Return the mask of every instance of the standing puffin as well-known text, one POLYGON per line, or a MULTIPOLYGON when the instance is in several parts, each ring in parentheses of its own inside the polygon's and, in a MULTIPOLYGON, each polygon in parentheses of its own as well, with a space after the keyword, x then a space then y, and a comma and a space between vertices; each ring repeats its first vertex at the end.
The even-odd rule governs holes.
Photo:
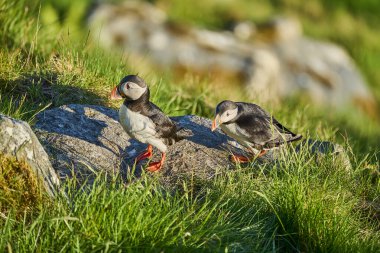
POLYGON ((298 140, 303 136, 295 134, 286 128, 267 112, 256 104, 240 102, 235 102, 226 100, 219 103, 216 108, 215 117, 213 121, 211 130, 213 131, 220 126, 223 132, 244 146, 247 147, 250 152, 255 153, 259 152, 256 156, 249 158, 238 155, 234 155, 231 157, 234 162, 250 162, 253 158, 262 156, 270 149, 277 147, 286 143, 298 140))
POLYGON ((160 162, 153 162, 149 164, 147 169, 152 172, 160 170, 165 160, 167 148, 167 146, 172 144, 189 136, 185 131, 186 134, 180 133, 175 123, 171 121, 169 117, 165 115, 159 107, 149 101, 150 93, 148 86, 143 79, 136 75, 129 75, 124 77, 116 87, 114 87, 111 93, 111 99, 124 99, 124 102, 119 110, 119 121, 122 126, 129 136, 143 143, 147 143, 148 147, 146 151, 139 155, 136 159, 136 162, 147 158, 151 158, 153 154, 153 150, 152 146, 156 147, 162 153, 160 162))

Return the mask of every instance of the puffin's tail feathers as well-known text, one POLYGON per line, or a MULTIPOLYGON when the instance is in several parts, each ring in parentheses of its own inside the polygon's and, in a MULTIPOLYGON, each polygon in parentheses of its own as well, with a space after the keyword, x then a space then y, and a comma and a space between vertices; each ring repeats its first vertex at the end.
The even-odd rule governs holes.
POLYGON ((295 134, 291 136, 287 141, 288 142, 298 141, 299 140, 303 138, 303 136, 299 134, 295 134))
POLYGON ((301 139, 302 139, 303 136, 299 134, 293 134, 291 135, 283 136, 283 138, 281 138, 281 137, 277 139, 267 143, 263 146, 266 148, 272 148, 277 147, 286 143, 297 141, 301 139))

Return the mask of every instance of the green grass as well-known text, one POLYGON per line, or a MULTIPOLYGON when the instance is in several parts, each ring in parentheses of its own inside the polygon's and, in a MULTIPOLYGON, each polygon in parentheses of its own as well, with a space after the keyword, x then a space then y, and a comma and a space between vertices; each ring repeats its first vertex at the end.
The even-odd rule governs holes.
MULTIPOLYGON (((297 154, 291 152, 285 155, 280 164, 242 168, 226 172, 207 182, 197 179, 185 180, 176 192, 168 191, 161 186, 154 176, 146 175, 137 180, 125 181, 115 175, 111 181, 102 174, 97 175, 94 186, 79 186, 76 178, 69 179, 64 187, 67 196, 60 196, 49 202, 41 199, 22 198, 40 196, 38 192, 26 191, 31 176, 19 170, 23 165, 12 160, 2 161, 0 177, 0 251, 11 252, 49 251, 106 252, 126 251, 163 252, 380 252, 380 171, 379 158, 380 126, 369 118, 351 110, 338 113, 313 107, 301 98, 294 98, 281 105, 264 104, 282 123, 307 137, 340 143, 346 148, 353 168, 347 171, 341 162, 330 155, 317 159, 304 150, 297 154), (11 168, 12 176, 7 178, 4 168, 11 168)), ((34 1, 13 1, 0 0, 0 22, 3 26, 0 36, 0 112, 33 123, 35 115, 42 110, 70 103, 98 104, 115 108, 120 105, 108 99, 111 88, 126 74, 139 73, 149 82, 153 101, 170 115, 196 114, 210 118, 217 102, 230 96, 240 100, 247 100, 243 93, 215 92, 209 85, 209 79, 189 73, 178 79, 174 73, 157 69, 152 65, 133 64, 127 59, 104 51, 91 42, 83 25, 85 9, 90 5, 88 0, 75 5, 70 1, 43 1, 41 5, 34 1)), ((312 1, 306 6, 300 1, 171 1, 157 0, 157 4, 168 10, 170 19, 211 28, 225 27, 232 19, 243 18, 260 21, 279 11, 299 15, 308 34, 344 44, 363 70, 378 98, 380 80, 375 68, 380 62, 373 51, 378 49, 376 27, 380 22, 378 15, 371 15, 379 6, 370 1, 312 1), (343 19, 355 28, 355 33, 349 33, 338 21, 343 19), (187 2, 192 4, 192 9, 185 6, 187 2)))
POLYGON ((66 187, 67 196, 59 196, 51 207, 38 212, 32 221, 18 220, 11 216, 2 221, 0 247, 10 249, 14 252, 43 251, 54 250, 87 252, 92 251, 115 252, 119 250, 125 251, 162 252, 180 251, 187 252, 253 252, 283 251, 324 252, 375 252, 380 250, 380 225, 369 218, 373 214, 360 208, 363 197, 370 203, 378 198, 380 191, 379 179, 374 183, 363 171, 363 163, 354 164, 354 169, 350 174, 330 157, 321 158, 318 162, 305 151, 298 154, 287 154, 292 157, 279 166, 268 165, 259 169, 255 167, 224 173, 206 184, 200 189, 188 181, 176 192, 166 192, 152 176, 146 175, 125 185, 117 176, 111 182, 105 179, 105 175, 98 175, 93 187, 83 186, 78 190, 75 178, 68 181, 66 187), (369 185, 375 192, 368 193, 369 185))

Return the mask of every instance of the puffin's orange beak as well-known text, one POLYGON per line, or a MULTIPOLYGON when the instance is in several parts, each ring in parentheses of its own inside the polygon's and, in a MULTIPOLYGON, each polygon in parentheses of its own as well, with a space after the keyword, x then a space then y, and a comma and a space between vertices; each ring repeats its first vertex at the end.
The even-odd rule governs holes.
POLYGON ((221 124, 220 120, 220 116, 218 115, 217 114, 212 123, 211 131, 217 130, 215 129, 221 124))
POLYGON ((111 94, 110 96, 111 100, 122 99, 122 97, 119 93, 117 87, 118 86, 116 86, 112 89, 111 94))

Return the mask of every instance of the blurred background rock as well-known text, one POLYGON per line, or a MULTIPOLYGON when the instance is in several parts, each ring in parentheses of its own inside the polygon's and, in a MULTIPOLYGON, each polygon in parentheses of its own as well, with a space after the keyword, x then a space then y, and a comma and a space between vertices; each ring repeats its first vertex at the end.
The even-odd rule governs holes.
MULTIPOLYGON (((209 30, 188 25, 184 25, 178 22, 170 21, 162 10, 148 3, 130 1, 119 4, 100 4, 91 13, 88 22, 94 39, 98 38, 100 44, 109 49, 119 48, 122 53, 130 56, 133 62, 134 55, 143 56, 162 68, 169 68, 177 72, 191 71, 204 75, 218 76, 218 82, 233 86, 236 89, 245 89, 249 97, 254 99, 258 96, 262 102, 280 101, 295 94, 306 95, 317 104, 332 106, 336 108, 342 108, 350 105, 360 108, 374 117, 377 113, 377 106, 374 98, 350 57, 343 49, 331 43, 317 41, 303 36, 301 24, 294 18, 273 18, 266 22, 257 25, 251 21, 243 20, 231 20, 231 31, 223 27, 219 30, 209 30)), ((227 15, 218 15, 222 20, 227 15)), ((255 12, 253 4, 251 11, 255 12)))
POLYGON ((380 93, 376 88, 380 82, 380 75, 377 70, 380 65, 380 35, 378 31, 380 4, 373 0, 362 1, 346 0, 329 1, 325 0, 312 0, 307 2, 296 0, 274 0, 270 1, 244 0, 181 0, 131 1, 111 0, 61 1, 47 0, 41 6, 41 23, 52 32, 63 31, 78 36, 89 28, 91 39, 105 48, 117 50, 126 55, 132 65, 136 64, 138 72, 149 72, 143 66, 175 70, 173 74, 179 79, 185 73, 192 72, 208 78, 209 83, 223 89, 227 86, 246 91, 250 99, 257 99, 266 102, 277 102, 294 95, 305 95, 317 104, 340 109, 349 107, 358 108, 374 118, 378 118, 378 104, 380 93))

